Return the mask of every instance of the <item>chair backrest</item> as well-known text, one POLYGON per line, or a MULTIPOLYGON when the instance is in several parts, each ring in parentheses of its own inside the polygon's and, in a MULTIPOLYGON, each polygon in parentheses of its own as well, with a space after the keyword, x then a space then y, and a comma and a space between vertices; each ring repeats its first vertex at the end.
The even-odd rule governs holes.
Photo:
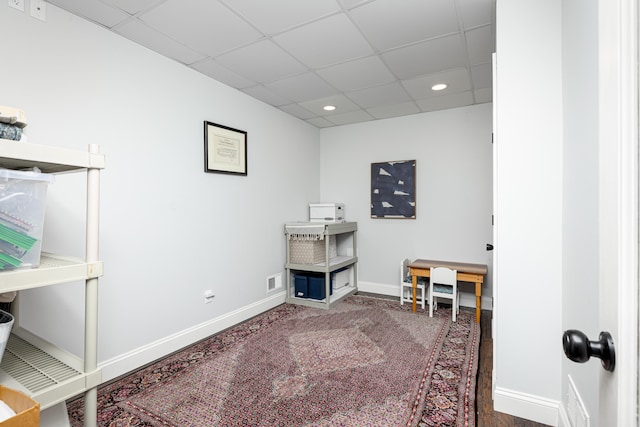
POLYGON ((410 262, 410 259, 406 258, 401 261, 400 266, 400 283, 407 282, 411 282, 411 278, 409 266, 410 262))
POLYGON ((457 270, 444 267, 431 267, 430 272, 430 279, 434 286, 438 284, 451 286, 455 287, 457 284, 457 270))

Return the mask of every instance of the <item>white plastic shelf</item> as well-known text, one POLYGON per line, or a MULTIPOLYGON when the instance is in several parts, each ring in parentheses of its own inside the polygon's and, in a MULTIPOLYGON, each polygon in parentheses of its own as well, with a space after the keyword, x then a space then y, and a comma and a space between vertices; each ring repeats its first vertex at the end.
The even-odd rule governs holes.
POLYGON ((105 167, 105 156, 100 153, 98 145, 89 145, 88 151, 80 151, 52 146, 38 145, 0 139, 0 167, 14 170, 38 168, 44 173, 84 172, 87 176, 86 247, 85 260, 42 253, 39 268, 0 271, 0 292, 17 291, 83 280, 85 281, 84 357, 80 359, 20 327, 17 315, 0 367, 0 383, 24 392, 40 403, 41 410, 48 408, 80 394, 85 393, 85 427, 95 427, 97 423, 97 387, 101 382, 101 372, 97 367, 97 328, 98 278, 103 275, 103 263, 98 260, 100 170, 105 167))
POLYGON ((5 292, 16 291, 82 280, 103 276, 104 268, 102 261, 88 263, 80 259, 46 253, 42 253, 39 267, 31 269, 19 269, 0 272, 0 293, 5 292))
POLYGON ((8 341, 0 366, 0 382, 4 385, 24 392, 40 403, 41 411, 66 400, 98 384, 101 380, 100 370, 85 374, 82 370, 72 366, 81 363, 78 358, 70 354, 63 354, 61 350, 52 351, 57 357, 43 350, 48 345, 40 343, 40 346, 36 346, 12 333, 8 341))
POLYGON ((68 149, 52 146, 23 143, 4 139, 0 139, 0 167, 8 169, 29 169, 35 166, 39 168, 43 173, 56 173, 74 171, 91 168, 102 169, 105 167, 105 156, 102 154, 68 149))
POLYGON ((328 304, 335 303, 357 292, 357 287, 353 286, 345 286, 338 289, 333 289, 333 295, 330 295, 330 300, 324 299, 320 300, 308 298, 302 298, 294 296, 294 289, 290 295, 289 294, 288 302, 291 303, 319 308, 326 308, 328 304))
MULTIPOLYGON (((358 258, 354 256, 337 256, 330 259, 329 262, 329 271, 334 271, 346 267, 350 266, 358 262, 358 258)), ((326 262, 322 262, 315 264, 304 264, 288 263, 286 267, 293 270, 298 270, 314 272, 324 272, 327 270, 327 266, 326 262)))
MULTIPOLYGON (((333 304, 350 295, 356 293, 358 289, 357 284, 357 226, 357 222, 343 222, 341 223, 306 223, 312 225, 324 225, 324 236, 341 235, 350 237, 351 241, 350 249, 353 255, 338 253, 337 256, 316 264, 301 264, 289 262, 290 258, 290 243, 287 236, 287 247, 285 270, 286 268, 286 302, 295 304, 328 309, 333 304), (291 277, 295 272, 305 272, 325 273, 326 298, 321 300, 296 297, 291 277), (352 268, 352 283, 348 286, 333 290, 333 296, 330 292, 332 272, 345 268, 352 268)), ((325 254, 329 254, 329 238, 325 237, 325 243, 326 247, 325 254)), ((293 225, 301 225, 305 223, 293 223, 293 225)), ((285 234, 287 234, 287 228, 285 224, 285 234)))

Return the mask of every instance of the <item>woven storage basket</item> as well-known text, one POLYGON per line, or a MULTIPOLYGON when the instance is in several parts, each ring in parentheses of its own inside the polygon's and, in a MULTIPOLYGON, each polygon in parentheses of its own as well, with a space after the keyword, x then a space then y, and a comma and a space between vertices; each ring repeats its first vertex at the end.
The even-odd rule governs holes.
MULTIPOLYGON (((292 240, 289 242, 290 246, 290 262, 297 264, 317 264, 325 261, 325 240, 292 240)), ((333 258, 337 256, 336 240, 335 236, 329 236, 330 251, 330 258, 333 258)))

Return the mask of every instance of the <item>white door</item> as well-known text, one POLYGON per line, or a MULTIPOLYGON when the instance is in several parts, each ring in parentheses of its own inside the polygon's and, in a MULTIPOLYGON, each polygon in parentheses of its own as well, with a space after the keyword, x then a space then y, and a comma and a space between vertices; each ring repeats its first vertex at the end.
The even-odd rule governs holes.
MULTIPOLYGON (((599 387, 599 426, 615 426, 624 427, 637 426, 638 382, 638 152, 638 77, 637 68, 638 32, 637 27, 638 19, 637 0, 599 0, 599 7, 599 117, 599 169, 600 241, 599 312, 600 331, 609 331, 613 337, 616 354, 616 364, 612 373, 600 369, 599 387)), ((588 337, 593 340, 599 337, 588 337)))
MULTIPOLYGON (((496 275, 498 260, 496 250, 492 257, 492 275, 493 281, 492 288, 493 310, 491 330, 492 334, 496 329, 498 315, 497 308, 498 303, 497 288, 498 290, 496 275)), ((492 206, 492 213, 497 212, 497 181, 498 161, 496 145, 496 140, 497 136, 493 132, 492 139, 492 181, 493 185, 492 192, 493 197, 492 206)), ((497 119, 498 113, 496 100, 497 98, 497 87, 498 83, 497 74, 497 56, 495 52, 492 55, 492 94, 493 100, 492 121, 492 129, 497 130, 497 119)), ((497 354, 497 340, 493 339, 492 344, 493 365, 492 368, 492 399, 495 399, 495 389, 497 382, 496 378, 497 354)), ((497 242, 497 223, 492 215, 492 243, 497 242)))

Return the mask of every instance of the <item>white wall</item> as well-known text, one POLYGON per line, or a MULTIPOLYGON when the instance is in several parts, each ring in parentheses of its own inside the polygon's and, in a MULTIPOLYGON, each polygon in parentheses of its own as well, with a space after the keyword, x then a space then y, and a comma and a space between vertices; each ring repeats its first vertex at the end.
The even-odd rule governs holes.
MULTIPOLYGON (((399 263, 402 258, 425 258, 487 264, 491 264, 491 252, 486 252, 486 243, 492 243, 492 180, 491 103, 359 124, 323 129, 321 135, 321 202, 345 202, 346 219, 358 222, 359 288, 381 293, 399 294, 399 263), (416 219, 374 219, 370 218, 371 163, 387 161, 416 159, 416 219)), ((464 283, 465 297, 466 305, 475 306, 474 287, 464 283)), ((491 298, 491 271, 483 289, 483 297, 491 298)))
POLYGON ((497 209, 496 213, 497 235, 496 248, 499 264, 494 280, 495 316, 494 338, 495 388, 495 409, 555 426, 561 395, 562 337, 563 219, 563 150, 561 42, 561 3, 554 0, 521 0, 517 1, 497 1, 497 96, 495 100, 497 109, 496 147, 497 151, 497 209))
MULTIPOLYGON (((598 208, 598 21, 598 1, 564 0, 562 10, 564 127, 563 260, 563 293, 562 297, 563 329, 580 329, 592 339, 596 339, 599 333, 598 317, 598 280, 599 250, 598 231, 599 225, 598 208)), ((598 420, 598 379, 601 368, 597 359, 580 365, 563 358, 562 371, 562 400, 566 409, 567 405, 568 375, 572 378, 593 422, 598 420)))
MULTIPOLYGON (((148 348, 162 341, 161 354, 187 342, 171 339, 220 318, 223 326, 238 319, 238 311, 254 306, 253 312, 284 301, 283 295, 267 295, 266 276, 284 271, 284 222, 306 218, 308 203, 319 199, 319 130, 222 84, 49 5, 46 24, 5 5, 0 5, 0 26, 11 41, 3 45, 1 104, 24 108, 30 123, 26 129, 29 142, 85 150, 88 143, 98 143, 106 157, 107 167, 102 175, 100 255, 106 266, 99 287, 99 360, 101 364, 147 349, 133 365, 161 355, 148 348), (204 119, 248 131, 248 177, 203 173, 203 124, 204 119), (203 291, 211 288, 217 296, 211 304, 204 305, 203 291)), ((83 288, 79 283, 21 293, 20 318, 22 324, 78 355, 82 350, 83 288)), ((82 257, 84 250, 84 175, 62 175, 50 188, 43 241, 44 249, 82 257)), ((107 376, 120 374, 117 368, 107 376)))

